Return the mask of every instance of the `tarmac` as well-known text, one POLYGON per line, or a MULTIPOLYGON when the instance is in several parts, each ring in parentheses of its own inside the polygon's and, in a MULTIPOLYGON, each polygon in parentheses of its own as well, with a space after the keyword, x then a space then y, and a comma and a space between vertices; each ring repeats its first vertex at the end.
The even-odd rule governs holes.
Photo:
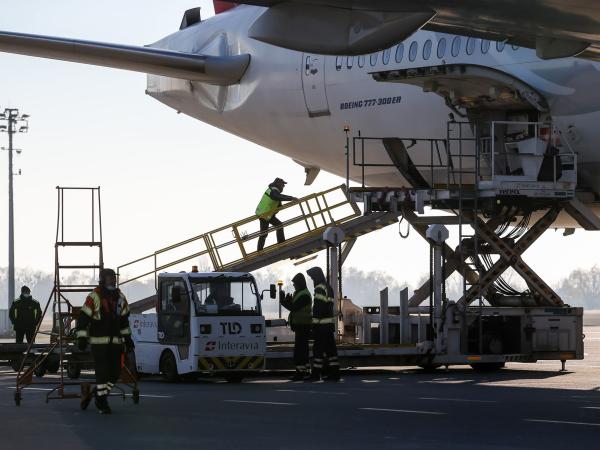
POLYGON ((428 373, 416 368, 365 369, 345 371, 342 382, 290 382, 287 374, 267 374, 235 385, 216 379, 203 379, 197 382, 168 384, 157 378, 143 379, 140 384, 141 398, 137 406, 128 398, 111 397, 112 416, 99 415, 92 404, 87 411, 80 411, 78 400, 55 400, 45 403, 46 386, 37 386, 24 391, 21 407, 14 405, 14 373, 5 371, 0 374, 0 412, 1 448, 13 450, 49 448, 72 449, 244 449, 422 449, 600 449, 600 324, 588 322, 585 331, 585 360, 567 362, 567 372, 560 372, 560 362, 542 361, 535 364, 510 363, 500 372, 484 374, 460 367, 428 373))

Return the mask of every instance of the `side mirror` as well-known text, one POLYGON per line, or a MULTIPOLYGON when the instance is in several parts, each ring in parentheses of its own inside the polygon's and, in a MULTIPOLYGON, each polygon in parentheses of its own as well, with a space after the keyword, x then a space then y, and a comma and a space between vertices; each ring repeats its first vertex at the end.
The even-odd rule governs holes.
POLYGON ((275 284, 271 284, 270 287, 269 291, 270 293, 270 298, 272 299, 276 299, 277 297, 277 287, 275 284))

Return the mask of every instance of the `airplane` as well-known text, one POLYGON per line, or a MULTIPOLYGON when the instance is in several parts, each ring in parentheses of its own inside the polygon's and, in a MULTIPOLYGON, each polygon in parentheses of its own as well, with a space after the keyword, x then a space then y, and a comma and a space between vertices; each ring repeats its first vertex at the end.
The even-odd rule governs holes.
MULTIPOLYGON (((595 61, 600 43, 597 11, 591 2, 580 0, 581 12, 587 12, 588 24, 566 21, 559 30, 555 20, 545 24, 543 14, 531 37, 526 29, 502 39, 498 37, 515 30, 498 19, 495 30, 474 22, 470 32, 465 25, 477 15, 473 12, 465 15, 462 28, 448 21, 453 9, 396 11, 379 13, 354 9, 341 13, 337 2, 298 2, 247 1, 242 4, 214 1, 216 15, 203 21, 198 8, 186 11, 178 31, 148 46, 138 47, 0 31, 0 51, 131 70, 148 73, 146 94, 180 112, 285 155, 306 169, 308 183, 322 170, 345 177, 344 128, 371 136, 399 136, 417 138, 445 138, 449 114, 472 118, 473 112, 494 120, 551 121, 577 153, 579 188, 586 203, 594 209, 600 188, 600 155, 595 144, 600 141, 600 96, 594 86, 600 82, 600 63, 595 61), (353 36, 344 33, 354 24, 364 32, 353 36), (405 74, 401 82, 385 82, 393 74, 405 74), (323 13, 324 20, 313 19, 332 5, 334 10, 323 13), (412 76, 427 68, 427 77, 412 76), (572 31, 579 25, 586 33, 572 31), (288 34, 280 24, 288 24, 288 34)), ((386 167, 367 167, 363 181, 361 167, 350 166, 349 178, 373 186, 405 186, 410 183, 390 164, 386 167)), ((389 155, 381 151, 374 158, 389 163, 389 155)))

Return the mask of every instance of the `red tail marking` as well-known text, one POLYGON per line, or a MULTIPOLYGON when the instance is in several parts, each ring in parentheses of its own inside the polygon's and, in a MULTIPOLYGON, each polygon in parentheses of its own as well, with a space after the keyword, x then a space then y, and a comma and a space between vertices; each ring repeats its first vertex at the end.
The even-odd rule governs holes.
POLYGON ((235 7, 239 4, 236 3, 227 1, 216 0, 213 0, 214 9, 216 15, 226 11, 235 7))

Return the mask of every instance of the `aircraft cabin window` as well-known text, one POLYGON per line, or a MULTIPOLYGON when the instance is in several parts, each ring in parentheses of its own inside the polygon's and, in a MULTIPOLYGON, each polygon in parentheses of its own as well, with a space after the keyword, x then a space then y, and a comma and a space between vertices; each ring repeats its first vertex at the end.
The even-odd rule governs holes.
POLYGON ((375 66, 377 64, 378 54, 379 53, 372 53, 370 57, 370 64, 371 66, 375 66))
POLYGON ((348 56, 347 59, 347 68, 350 69, 353 67, 354 61, 354 57, 352 56, 348 56))
POLYGON ((338 71, 340 71, 342 67, 342 59, 344 59, 340 56, 339 56, 337 58, 336 56, 336 61, 335 63, 337 72, 338 71))
POLYGON ((413 41, 410 46, 409 49, 409 59, 412 63, 416 58, 418 49, 418 45, 417 41, 413 41))
POLYGON ((485 39, 484 38, 481 42, 481 50, 482 54, 486 54, 489 50, 491 42, 489 40, 485 39))
POLYGON ((432 42, 429 38, 424 44, 423 49, 423 51, 422 55, 424 60, 428 60, 430 57, 431 56, 432 42))
POLYGON ((498 52, 502 52, 504 50, 506 42, 504 41, 498 41, 496 44, 496 48, 498 52))
POLYGON ((387 65, 389 63, 390 59, 391 49, 385 49, 383 52, 382 57, 382 61, 384 65, 387 65))
POLYGON ((358 58, 358 67, 360 68, 364 67, 365 63, 365 57, 364 55, 360 55, 358 58))
POLYGON ((473 54, 475 49, 476 39, 471 37, 470 36, 467 40, 466 47, 466 51, 467 55, 471 55, 473 54))
POLYGON ((446 46, 446 40, 445 38, 441 38, 438 42, 437 49, 437 56, 440 60, 441 59, 445 56, 446 46))
POLYGON ((453 57, 457 57, 460 51, 461 41, 460 35, 453 38, 451 49, 451 53, 453 57))
POLYGON ((404 46, 401 42, 401 44, 398 44, 395 54, 395 59, 396 63, 400 63, 402 61, 403 57, 404 50, 404 46))

